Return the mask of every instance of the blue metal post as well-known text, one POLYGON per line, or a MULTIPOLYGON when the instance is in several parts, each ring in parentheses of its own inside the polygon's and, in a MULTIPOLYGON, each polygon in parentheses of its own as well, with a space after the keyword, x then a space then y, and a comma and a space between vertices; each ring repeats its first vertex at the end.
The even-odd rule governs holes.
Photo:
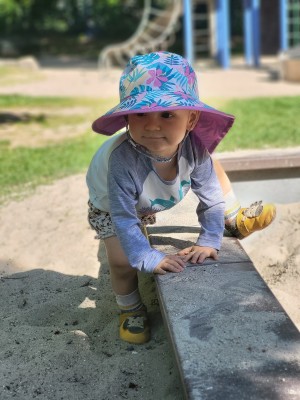
POLYGON ((191 2, 192 4, 192 0, 183 0, 183 5, 184 27, 184 39, 185 57, 192 65, 194 62, 194 53, 193 32, 192 7, 191 2))
POLYGON ((251 13, 250 0, 243 0, 243 10, 244 32, 244 53, 246 64, 250 66, 253 65, 253 47, 252 28, 252 22, 251 24, 252 18, 251 13))
POLYGON ((284 51, 288 49, 288 27, 287 8, 287 0, 280 0, 280 5, 279 3, 280 11, 280 51, 284 51))
POLYGON ((244 26, 244 51, 246 63, 247 65, 256 66, 260 66, 260 4, 260 0, 243 0, 244 26))
POLYGON ((217 0, 217 7, 216 11, 217 17, 217 57, 219 62, 221 66, 225 69, 229 68, 230 64, 230 41, 229 28, 230 24, 229 11, 228 0, 217 0))
POLYGON ((253 39, 253 55, 254 65, 258 67, 260 64, 260 12, 260 0, 252 0, 252 19, 253 39))

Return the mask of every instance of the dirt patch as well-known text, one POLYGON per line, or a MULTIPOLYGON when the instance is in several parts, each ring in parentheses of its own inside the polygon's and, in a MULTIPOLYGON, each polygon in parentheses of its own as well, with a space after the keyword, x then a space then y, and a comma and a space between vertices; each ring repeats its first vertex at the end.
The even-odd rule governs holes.
POLYGON ((149 311, 153 333, 152 341, 144 346, 133 346, 119 340, 118 333, 118 313, 111 288, 103 244, 100 250, 101 265, 97 259, 98 244, 87 222, 87 192, 84 175, 78 175, 60 180, 51 185, 38 188, 35 194, 20 202, 12 202, 0 209, 0 299, 1 303, 0 316, 2 322, 0 334, 0 387, 1 399, 30 400, 39 396, 45 399, 70 399, 105 400, 126 398, 152 400, 153 398, 175 400, 183 400, 179 377, 170 346, 165 333, 152 278, 148 275, 143 277, 141 284, 143 297, 149 311))
POLYGON ((300 331, 300 301, 299 297, 300 279, 300 273, 299 269, 300 261, 300 203, 293 203, 295 204, 277 205, 277 215, 276 219, 270 227, 265 231, 256 233, 256 238, 249 243, 245 242, 241 242, 244 247, 253 261, 258 271, 266 282, 299 329, 300 331))
POLYGON ((14 109, 9 108, 0 110, 0 141, 6 141, 10 143, 10 147, 13 148, 22 146, 34 148, 35 147, 42 147, 50 144, 59 143, 65 140, 77 137, 83 134, 91 125, 89 118, 83 118, 91 113, 91 108, 75 106, 71 108, 62 108, 59 110, 46 110, 43 108, 34 108, 36 107, 25 108, 25 107, 14 109), (72 123, 72 115, 77 119, 82 117, 83 122, 76 122, 72 123), (66 116, 71 122, 63 122, 66 116))
MULTIPOLYGON (((60 180, 51 185, 39 187, 36 193, 19 202, 12 201, 0 209, 0 299, 1 303, 0 316, 2 322, 0 334, 0 357, 2 361, 0 368, 1 399, 30 400, 38 396, 47 399, 84 398, 88 400, 122 398, 151 400, 155 398, 170 400, 183 400, 178 372, 163 325, 155 293, 153 281, 149 275, 143 277, 141 285, 144 300, 149 309, 154 338, 145 346, 132 346, 120 341, 118 335, 117 309, 111 289, 103 245, 100 249, 100 264, 97 259, 98 243, 86 220, 87 203, 87 189, 85 183, 85 175, 81 174, 60 180)), ((268 230, 257 234, 257 239, 250 244, 242 242, 257 268, 296 325, 300 328, 299 310, 300 306, 299 290, 300 284, 299 266, 300 203, 288 205, 278 205, 278 217, 268 230)))

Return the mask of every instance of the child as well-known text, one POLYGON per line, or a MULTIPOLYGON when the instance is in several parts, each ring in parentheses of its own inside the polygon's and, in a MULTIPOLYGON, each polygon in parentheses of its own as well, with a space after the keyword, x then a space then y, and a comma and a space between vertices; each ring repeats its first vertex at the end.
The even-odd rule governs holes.
POLYGON ((146 343, 150 337, 150 330, 145 307, 142 302, 138 288, 137 271, 160 273, 183 271, 187 262, 200 263, 209 257, 216 259, 222 241, 224 226, 224 211, 226 227, 241 238, 268 225, 274 217, 272 206, 263 207, 259 202, 249 210, 241 209, 231 189, 230 183, 220 164, 216 163, 217 176, 210 155, 233 124, 234 117, 211 108, 199 100, 195 73, 187 61, 178 55, 166 51, 132 57, 120 78, 120 103, 93 123, 93 131, 111 136, 125 126, 127 132, 121 132, 105 142, 94 156, 87 174, 87 182, 89 189, 89 223, 105 244, 110 270, 112 285, 120 311, 120 338, 131 343, 146 343), (199 204, 196 210, 201 228, 200 234, 194 246, 182 250, 176 255, 164 254, 152 248, 142 232, 144 225, 155 223, 155 213, 172 207, 182 200, 190 188, 199 197, 199 204))

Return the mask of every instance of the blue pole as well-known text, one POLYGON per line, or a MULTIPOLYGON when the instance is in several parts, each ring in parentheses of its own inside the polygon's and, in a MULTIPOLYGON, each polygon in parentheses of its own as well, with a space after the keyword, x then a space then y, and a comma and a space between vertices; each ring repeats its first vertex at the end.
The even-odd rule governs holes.
POLYGON ((228 0, 217 0, 217 8, 216 12, 217 16, 217 57, 219 62, 221 66, 225 69, 229 68, 230 64, 230 41, 229 28, 230 24, 229 19, 229 13, 228 0))
POLYGON ((183 0, 183 4, 184 28, 184 39, 185 57, 192 65, 194 62, 194 53, 193 32, 192 10, 191 4, 192 0, 183 0))
POLYGON ((280 0, 279 9, 280 7, 279 13, 280 11, 280 51, 284 51, 288 49, 288 28, 287 9, 287 0, 280 0))
POLYGON ((253 45, 251 23, 252 20, 251 15, 250 0, 243 0, 243 10, 244 32, 244 53, 246 64, 250 66, 253 65, 253 45))
POLYGON ((252 19, 253 39, 253 53, 254 65, 258 67, 260 64, 260 0, 252 0, 252 19))

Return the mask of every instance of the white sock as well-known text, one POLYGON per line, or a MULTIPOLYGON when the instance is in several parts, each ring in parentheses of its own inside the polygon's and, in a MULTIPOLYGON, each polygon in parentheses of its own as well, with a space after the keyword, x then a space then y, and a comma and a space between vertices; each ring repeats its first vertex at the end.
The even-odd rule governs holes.
POLYGON ((138 287, 136 290, 131 293, 127 295, 120 295, 116 294, 116 300, 121 312, 128 312, 135 311, 141 308, 143 305, 139 291, 138 287))
POLYGON ((225 225, 229 226, 230 227, 235 228, 235 223, 237 214, 241 207, 239 200, 236 197, 233 191, 234 190, 230 190, 224 197, 225 203, 225 211, 224 215, 225 221, 225 225))

